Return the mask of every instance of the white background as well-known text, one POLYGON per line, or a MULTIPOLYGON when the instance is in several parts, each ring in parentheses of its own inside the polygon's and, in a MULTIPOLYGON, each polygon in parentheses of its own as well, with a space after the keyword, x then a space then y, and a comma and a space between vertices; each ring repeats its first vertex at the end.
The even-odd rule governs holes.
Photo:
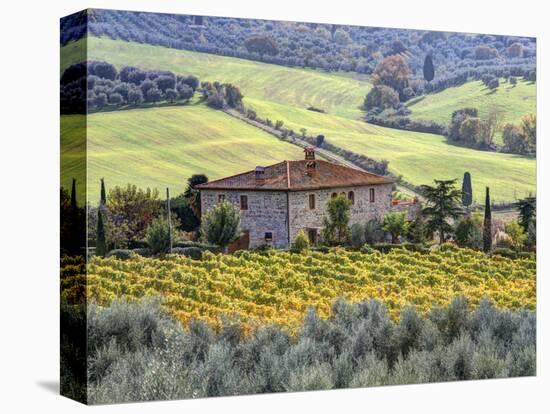
POLYGON ((550 35, 544 2, 527 0, 505 1, 455 0, 451 2, 422 0, 358 1, 339 0, 325 1, 272 0, 268 1, 223 0, 177 1, 130 0, 92 1, 74 0, 33 2, 22 0, 4 0, 0 5, 0 297, 0 411, 5 412, 82 412, 86 407, 58 396, 58 234, 59 140, 58 90, 59 78, 59 17, 88 7, 292 20, 347 24, 536 36, 538 40, 538 116, 539 121, 538 174, 539 223, 538 288, 538 374, 536 378, 390 387, 352 390, 238 397, 96 407, 93 412, 109 413, 176 412, 284 412, 395 412, 400 411, 430 413, 521 413, 548 412, 550 387, 548 318, 549 312, 548 277, 549 259, 543 254, 548 244, 548 220, 544 208, 549 202, 545 187, 548 177, 546 136, 548 121, 542 116, 548 112, 548 42, 550 35))

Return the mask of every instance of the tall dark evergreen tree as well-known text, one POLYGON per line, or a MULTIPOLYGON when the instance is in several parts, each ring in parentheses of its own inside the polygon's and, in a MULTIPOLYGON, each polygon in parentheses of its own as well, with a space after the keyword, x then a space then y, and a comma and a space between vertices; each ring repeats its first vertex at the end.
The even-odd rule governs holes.
POLYGON ((427 230, 431 233, 436 231, 439 233, 440 243, 444 243, 447 235, 453 231, 453 227, 448 220, 456 220, 462 213, 462 209, 460 206, 462 192, 456 186, 456 179, 452 180, 434 180, 436 186, 421 185, 422 193, 426 199, 427 203, 427 207, 422 210, 422 214, 427 218, 426 223, 427 230))
POLYGON ((492 247, 492 218, 490 200, 490 192, 489 187, 486 187, 485 211, 484 215, 483 238, 483 250, 486 252, 490 252, 492 247))
POLYGON ((68 249, 71 255, 76 255, 79 253, 80 241, 80 234, 81 230, 79 219, 79 212, 77 200, 76 189, 76 180, 74 177, 72 180, 71 194, 70 209, 70 231, 69 233, 70 237, 68 249))
POLYGON ((97 230, 96 248, 95 252, 97 256, 104 256, 106 253, 106 244, 105 229, 103 219, 103 214, 101 209, 98 209, 97 230))
POLYGON ((430 54, 426 55, 424 62, 423 71, 423 72, 425 80, 429 82, 433 80, 435 75, 435 70, 433 62, 432 57, 430 54))
POLYGON ((71 209, 73 212, 78 210, 76 191, 76 179, 74 178, 72 179, 71 196, 71 209))
POLYGON ((468 207, 472 205, 472 189, 471 176, 469 172, 465 172, 464 174, 462 186, 462 202, 463 206, 468 207))
POLYGON ((528 197, 518 201, 517 206, 519 214, 519 223, 524 229, 526 233, 529 231, 529 226, 536 221, 536 197, 528 197))
POLYGON ((184 193, 184 197, 188 200, 190 206, 196 215, 197 219, 200 219, 201 213, 201 207, 200 192, 196 188, 197 185, 202 184, 208 182, 208 177, 203 174, 193 174, 188 180, 188 184, 186 189, 184 193))
POLYGON ((100 201, 100 206, 105 206, 106 204, 106 191, 105 189, 104 178, 101 178, 101 182, 100 201))

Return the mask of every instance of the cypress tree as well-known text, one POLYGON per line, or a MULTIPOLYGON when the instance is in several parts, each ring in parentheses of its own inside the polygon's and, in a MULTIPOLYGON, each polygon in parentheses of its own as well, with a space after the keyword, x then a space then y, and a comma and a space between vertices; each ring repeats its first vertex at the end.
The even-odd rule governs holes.
POLYGON ((530 196, 524 199, 518 200, 517 206, 519 215, 519 222, 522 226, 525 232, 528 233, 530 224, 536 222, 536 197, 530 196))
POLYGON ((485 211, 484 217, 483 240, 483 250, 486 252, 490 252, 492 245, 492 220, 491 213, 490 198, 489 187, 486 187, 485 211))
POLYGON ((106 253, 106 248, 105 231, 104 224, 102 216, 103 216, 101 209, 98 209, 97 229, 96 252, 96 256, 104 256, 106 253))
POLYGON ((72 179, 71 198, 71 208, 73 212, 78 208, 77 204, 76 191, 76 179, 74 178, 72 179))
POLYGON ((433 61, 431 55, 427 54, 429 55, 426 55, 423 68, 423 72, 425 80, 429 82, 433 80, 435 75, 435 71, 433 61))
POLYGON ((70 207, 70 233, 69 244, 68 249, 71 254, 75 255, 79 253, 80 241, 80 232, 81 230, 79 224, 79 213, 77 201, 76 188, 76 180, 74 177, 72 180, 71 194, 70 207))
POLYGON ((472 189, 471 176, 469 172, 465 172, 463 177, 462 190, 462 202, 463 206, 468 207, 472 205, 472 189))
POLYGON ((100 201, 100 206, 105 206, 106 204, 106 193, 105 189, 104 178, 101 178, 101 182, 100 201))

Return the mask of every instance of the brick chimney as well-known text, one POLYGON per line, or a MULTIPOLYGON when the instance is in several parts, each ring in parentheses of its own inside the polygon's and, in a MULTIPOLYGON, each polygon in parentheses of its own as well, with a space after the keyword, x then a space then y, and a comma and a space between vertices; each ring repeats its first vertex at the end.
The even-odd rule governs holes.
POLYGON ((304 149, 306 164, 306 174, 309 175, 313 175, 315 172, 316 166, 315 155, 315 151, 314 147, 306 147, 304 149))
POLYGON ((305 156, 305 160, 315 160, 315 148, 313 147, 305 147, 304 150, 305 156))

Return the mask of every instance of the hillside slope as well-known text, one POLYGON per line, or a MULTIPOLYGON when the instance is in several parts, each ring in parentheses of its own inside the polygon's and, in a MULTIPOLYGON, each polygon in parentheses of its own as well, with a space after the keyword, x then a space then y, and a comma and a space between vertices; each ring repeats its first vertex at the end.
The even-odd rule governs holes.
MULTIPOLYGON (((324 134, 329 141, 346 149, 377 159, 387 159, 392 172, 417 185, 431 183, 434 179, 453 178, 461 179, 466 170, 472 174, 475 200, 482 201, 485 186, 491 186, 493 201, 512 201, 536 191, 535 160, 519 156, 485 152, 449 145, 443 136, 405 131, 373 126, 359 120, 361 113, 359 107, 370 86, 368 82, 345 75, 285 67, 233 58, 114 40, 90 37, 89 42, 89 58, 109 61, 119 67, 125 65, 135 65, 145 69, 166 69, 181 74, 195 74, 203 80, 232 82, 239 86, 245 96, 245 105, 255 109, 260 117, 285 121, 285 126, 298 131, 304 127, 309 135, 324 134), (306 110, 310 104, 329 112, 325 114, 306 110)), ((69 53, 79 47, 77 41, 66 45, 69 53)), ((62 69, 72 63, 70 58, 62 63, 62 69)), ((278 143, 271 137, 269 145, 278 143)), ((425 101, 430 103, 431 95, 425 101)), ((524 85, 517 84, 518 90, 524 85)))
MULTIPOLYGON (((150 187, 162 190, 167 186, 176 194, 184 191, 187 178, 192 174, 203 173, 212 179, 229 175, 253 168, 257 165, 266 165, 286 159, 301 159, 303 154, 300 148, 273 138, 272 136, 225 114, 202 105, 129 110, 91 114, 88 118, 88 185, 89 201, 95 204, 99 196, 99 180, 103 176, 108 187, 131 183, 143 188, 150 187)), ((61 118, 62 144, 62 159, 71 160, 70 154, 82 148, 74 144, 78 137, 73 134, 75 125, 81 125, 82 115, 69 115, 61 118)), ((61 167, 65 175, 61 178, 63 186, 70 188, 70 181, 78 172, 69 165, 61 167)))
POLYGON ((402 175, 404 179, 417 185, 433 183, 433 179, 449 179, 458 178, 460 183, 465 171, 469 171, 472 175, 474 198, 476 202, 483 202, 485 186, 490 186, 492 199, 497 202, 510 201, 536 192, 536 163, 534 159, 516 155, 475 150, 447 144, 445 137, 433 134, 426 134, 380 127, 358 121, 318 113, 259 100, 248 99, 247 104, 259 113, 266 114, 272 119, 283 119, 287 127, 296 129, 300 126, 307 128, 308 134, 324 134, 328 141, 342 148, 377 159, 385 159, 390 161, 389 168, 393 174, 402 175))
MULTIPOLYGON (((88 59, 108 61, 118 67, 125 66, 135 66, 145 69, 161 69, 184 75, 192 74, 203 80, 228 82, 237 85, 245 96, 306 108, 312 105, 334 114, 351 118, 359 118, 361 114, 360 106, 372 85, 356 74, 331 74, 316 70, 295 68, 256 62, 242 59, 168 48, 105 38, 88 37, 88 59)), ((63 46, 68 57, 61 63, 61 71, 76 61, 72 57, 82 46, 83 39, 63 46)))
MULTIPOLYGON (((445 125, 449 124, 453 111, 467 107, 477 108, 481 117, 486 117, 492 109, 502 113, 504 123, 508 122, 518 124, 523 115, 536 113, 536 84, 522 80, 518 80, 517 84, 513 85, 500 78, 500 86, 494 91, 489 90, 481 81, 472 81, 457 87, 448 88, 440 92, 423 96, 417 100, 413 100, 407 105, 412 112, 410 118, 418 120, 430 120, 445 125)), ((498 137, 500 142, 500 133, 498 137)))

